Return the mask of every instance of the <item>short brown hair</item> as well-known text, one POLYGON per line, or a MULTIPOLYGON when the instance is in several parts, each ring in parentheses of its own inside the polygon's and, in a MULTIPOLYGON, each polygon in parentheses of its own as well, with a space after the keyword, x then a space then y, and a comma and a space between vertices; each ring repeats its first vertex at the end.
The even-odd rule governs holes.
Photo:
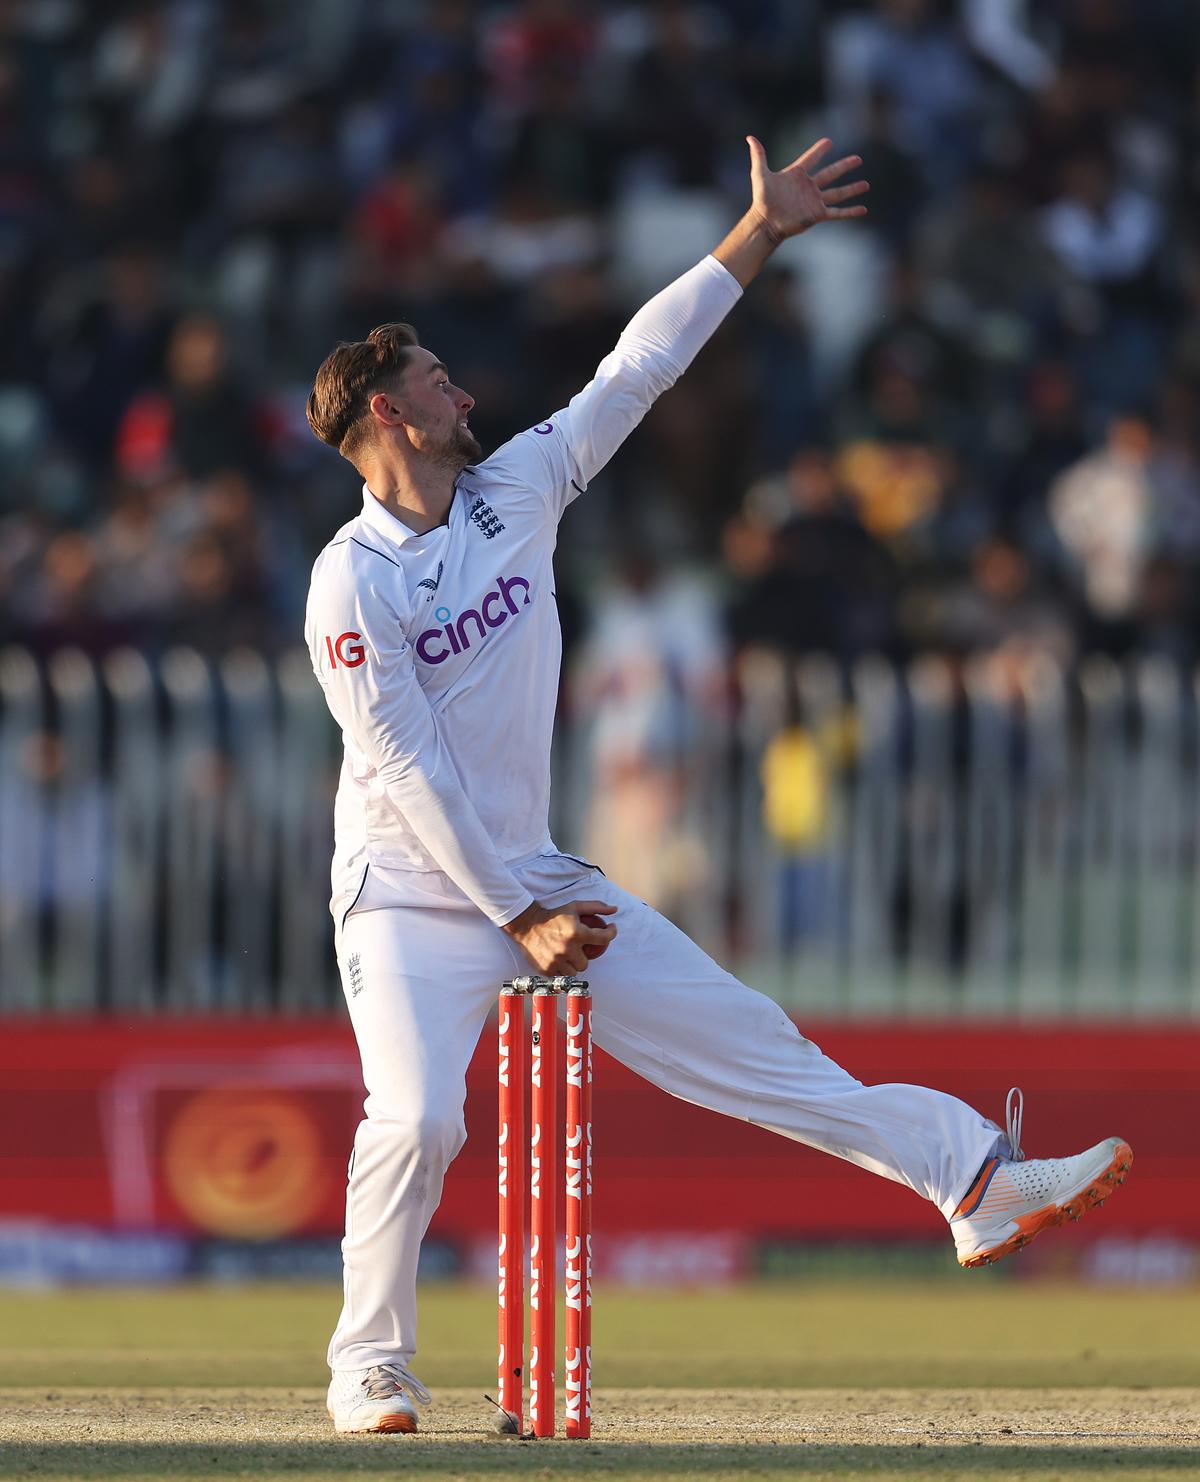
POLYGON ((369 425, 368 401, 377 391, 391 389, 407 364, 410 350, 420 345, 416 331, 410 324, 399 322, 381 325, 372 330, 363 342, 340 342, 320 366, 306 405, 307 420, 315 435, 352 461, 363 445, 369 425))

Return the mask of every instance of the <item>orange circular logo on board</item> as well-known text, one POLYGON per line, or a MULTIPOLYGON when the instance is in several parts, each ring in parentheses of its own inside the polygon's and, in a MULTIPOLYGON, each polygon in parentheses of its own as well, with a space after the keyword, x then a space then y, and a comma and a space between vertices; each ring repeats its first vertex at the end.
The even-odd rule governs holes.
POLYGON ((163 1167, 166 1183, 181 1209, 201 1228, 216 1234, 232 1237, 269 1238, 287 1233, 302 1225, 322 1202, 325 1182, 320 1138, 311 1112, 295 1097, 280 1092, 213 1088, 195 1094, 184 1103, 168 1127, 163 1144, 163 1167))

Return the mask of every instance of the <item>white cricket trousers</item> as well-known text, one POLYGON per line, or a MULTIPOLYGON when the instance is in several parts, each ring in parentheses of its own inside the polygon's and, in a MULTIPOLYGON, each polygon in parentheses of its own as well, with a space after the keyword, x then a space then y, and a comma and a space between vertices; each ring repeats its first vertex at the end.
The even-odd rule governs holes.
MULTIPOLYGON (((369 878, 337 936, 338 960, 367 1088, 364 1119, 357 1130, 348 1184, 343 1309, 327 1354, 332 1370, 353 1370, 412 1358, 416 1349, 416 1276, 419 1247, 441 1197, 445 1171, 465 1142, 464 1103, 466 1070, 503 979, 534 970, 515 943, 474 908, 413 886, 400 898, 369 878)), ((740 983, 662 916, 591 868, 563 855, 551 855, 513 871, 545 906, 588 897, 617 905, 618 936, 603 956, 589 964, 595 1042, 617 1059, 674 1096, 766 1128, 909 1186, 950 1217, 984 1161, 1005 1144, 998 1127, 966 1104, 939 1091, 902 1084, 864 1086, 805 1039, 775 1002, 740 983)))

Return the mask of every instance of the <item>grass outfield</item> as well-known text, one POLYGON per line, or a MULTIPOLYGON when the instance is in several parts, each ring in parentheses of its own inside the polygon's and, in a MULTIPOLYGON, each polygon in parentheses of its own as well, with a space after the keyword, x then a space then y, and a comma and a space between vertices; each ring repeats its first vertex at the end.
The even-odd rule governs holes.
MULTIPOLYGON (((1096 1288, 1001 1280, 989 1272, 921 1283, 784 1282, 685 1292, 599 1288, 594 1301, 595 1383, 641 1388, 1200 1386, 1200 1290, 1096 1288)), ((325 1381, 324 1349, 340 1303, 336 1288, 283 1285, 26 1293, 0 1292, 0 1386, 89 1384, 219 1386, 312 1386, 325 1381)), ((421 1299, 421 1351, 414 1367, 431 1388, 494 1386, 496 1297, 486 1286, 426 1284, 421 1299)))
POLYGON ((922 1283, 777 1283, 714 1292, 598 1290, 595 1315, 596 1441, 527 1444, 490 1437, 483 1391, 494 1392, 495 1297, 484 1287, 432 1285, 423 1288, 421 1356, 414 1366, 439 1400, 420 1438, 333 1438, 322 1410, 323 1350, 338 1298, 329 1288, 275 1286, 0 1295, 0 1478, 168 1477, 373 1478, 404 1471, 426 1476, 601 1474, 630 1481, 668 1477, 1009 1478, 1200 1477, 1200 1291, 1096 1289, 985 1279, 922 1283))

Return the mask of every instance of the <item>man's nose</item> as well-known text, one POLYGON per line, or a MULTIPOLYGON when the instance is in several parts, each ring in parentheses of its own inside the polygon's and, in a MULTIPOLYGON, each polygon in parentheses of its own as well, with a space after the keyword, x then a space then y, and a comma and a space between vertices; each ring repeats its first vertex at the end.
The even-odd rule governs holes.
POLYGON ((474 399, 459 387, 458 392, 458 408, 465 413, 470 411, 475 404, 474 399))

